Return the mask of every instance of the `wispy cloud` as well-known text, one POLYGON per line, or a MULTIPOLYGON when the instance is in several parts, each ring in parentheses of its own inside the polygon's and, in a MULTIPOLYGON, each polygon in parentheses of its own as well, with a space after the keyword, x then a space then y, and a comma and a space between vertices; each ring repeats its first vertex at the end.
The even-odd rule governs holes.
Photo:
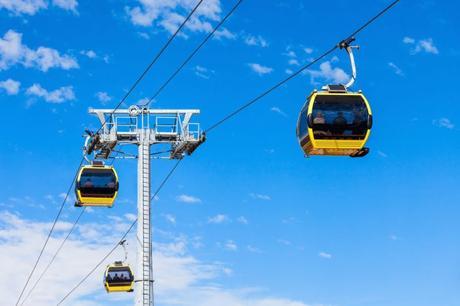
POLYGON ((247 248, 248 251, 252 253, 262 253, 260 249, 251 245, 248 245, 247 248))
POLYGON ((80 51, 80 53, 81 54, 91 59, 93 59, 97 58, 97 55, 95 51, 91 50, 84 50, 80 51))
MULTIPOLYGON (((144 1, 146 0, 139 0, 135 6, 126 6, 125 10, 132 24, 137 26, 146 27, 150 27, 154 26, 163 29, 170 33, 174 33, 185 18, 185 12, 190 11, 196 4, 187 0, 144 1)), ((186 38, 188 37, 186 31, 191 32, 201 32, 208 33, 212 31, 213 27, 212 22, 220 21, 222 9, 220 0, 205 1, 186 24, 185 29, 180 36, 186 38)), ((226 28, 222 28, 214 33, 214 38, 219 39, 235 39, 236 35, 226 28)))
POLYGON ((26 90, 26 94, 30 96, 35 96, 41 98, 43 98, 46 102, 59 104, 68 101, 75 100, 75 94, 72 86, 61 87, 57 89, 50 91, 46 90, 39 84, 35 83, 30 87, 26 90))
POLYGON ((12 30, 8 30, 0 40, 0 70, 6 70, 17 64, 21 64, 25 67, 32 67, 45 72, 52 68, 60 68, 66 70, 77 68, 80 68, 75 58, 69 55, 61 55, 57 50, 43 46, 39 47, 35 50, 28 47, 22 43, 22 34, 12 30))
MULTIPOLYGON (((27 15, 34 16, 38 11, 46 9, 49 7, 49 0, 0 0, 0 9, 6 9, 14 15, 20 16, 21 15, 27 15)), ((71 11, 78 14, 77 9, 78 4, 77 0, 52 0, 52 5, 62 9, 71 11)))
POLYGON ((318 256, 325 259, 331 259, 332 257, 333 256, 329 253, 324 252, 320 252, 319 251, 318 256))
POLYGON ((124 216, 128 221, 133 222, 137 219, 137 216, 134 214, 130 213, 126 213, 124 216))
POLYGON ((233 40, 237 38, 237 35, 226 28, 222 28, 222 29, 216 31, 214 34, 213 38, 219 40, 226 39, 233 40))
POLYGON ((174 225, 176 224, 176 217, 174 215, 170 214, 165 214, 162 216, 166 219, 165 220, 174 225))
POLYGON ((212 217, 208 218, 208 223, 215 224, 220 224, 230 222, 230 220, 228 216, 223 214, 219 214, 212 217))
POLYGON ((2 0, 0 3, 0 9, 5 9, 9 11, 15 15, 35 15, 38 11, 42 9, 47 9, 48 5, 47 1, 43 0, 2 0))
POLYGON ((394 72, 396 74, 400 76, 404 76, 404 74, 402 70, 395 64, 393 62, 389 62, 388 65, 394 72))
POLYGON ((425 53, 434 54, 436 55, 440 53, 439 52, 438 48, 436 47, 432 38, 417 40, 413 38, 409 37, 404 37, 403 39, 403 43, 414 46, 411 50, 411 54, 415 54, 423 52, 425 53))
POLYGON ((201 203, 201 199, 197 197, 189 195, 183 194, 176 197, 176 201, 186 203, 193 204, 197 203, 201 203))
POLYGON ((257 36, 249 34, 249 35, 246 36, 244 41, 247 45, 252 46, 256 46, 264 48, 268 47, 269 45, 268 43, 262 36, 258 35, 257 36))
POLYGON ((14 95, 18 94, 20 87, 21 83, 12 79, 8 79, 4 81, 0 81, 0 89, 6 90, 5 91, 8 96, 9 95, 14 95))
POLYGON ((203 66, 198 65, 194 67, 195 76, 196 75, 204 79, 209 79, 212 73, 213 74, 216 72, 213 70, 211 70, 203 66))
POLYGON ((274 112, 284 117, 287 117, 287 114, 278 107, 276 106, 272 106, 270 109, 270 111, 274 112))
POLYGON ((436 119, 432 121, 433 125, 434 125, 438 127, 450 129, 452 129, 456 126, 451 122, 451 120, 447 118, 439 118, 441 119, 436 119))
POLYGON ((291 246, 292 244, 292 242, 288 240, 284 239, 278 239, 277 241, 278 243, 283 245, 286 246, 291 246))
POLYGON ((305 49, 304 47, 304 52, 309 55, 313 53, 315 51, 311 48, 306 47, 305 49))
POLYGON ((273 68, 256 63, 248 63, 248 65, 252 71, 253 71, 256 73, 261 76, 263 75, 270 74, 273 70, 273 68))
POLYGON ((103 104, 105 104, 111 101, 112 99, 112 97, 106 92, 100 91, 95 94, 96 98, 103 104))
POLYGON ((256 193, 250 193, 251 198, 255 199, 268 201, 272 199, 271 198, 269 195, 256 193))
POLYGON ((53 5, 54 5, 61 8, 62 9, 66 10, 71 11, 76 14, 78 13, 77 8, 78 4, 77 0, 52 0, 53 5))
POLYGON ((320 70, 307 70, 311 77, 312 84, 316 84, 318 78, 324 81, 330 81, 336 84, 341 84, 345 83, 349 80, 349 76, 343 69, 336 67, 332 67, 331 61, 327 61, 320 64, 320 70))
POLYGON ((137 34, 142 38, 148 40, 150 39, 150 35, 148 33, 142 32, 138 32, 137 34))
POLYGON ((238 247, 236 243, 232 240, 228 240, 224 245, 225 249, 229 250, 230 251, 237 251, 238 249, 238 247))
POLYGON ((237 222, 243 224, 247 224, 250 222, 243 216, 241 216, 237 218, 237 222))

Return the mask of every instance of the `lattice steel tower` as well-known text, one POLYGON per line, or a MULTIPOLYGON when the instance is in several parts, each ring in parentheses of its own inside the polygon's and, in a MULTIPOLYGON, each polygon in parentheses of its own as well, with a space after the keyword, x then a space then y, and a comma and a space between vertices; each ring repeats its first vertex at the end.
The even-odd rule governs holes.
POLYGON ((137 196, 138 200, 137 209, 138 213, 137 232, 138 243, 135 296, 135 306, 153 306, 152 243, 151 210, 151 186, 150 182, 151 172, 151 146, 157 144, 170 145, 166 155, 155 158, 181 159, 186 155, 191 154, 205 139, 198 123, 190 123, 191 117, 195 114, 199 114, 199 110, 149 109, 133 105, 127 109, 89 109, 89 113, 97 116, 101 122, 102 128, 97 134, 88 136, 85 144, 84 151, 86 155, 94 154, 95 159, 108 159, 116 146, 131 145, 138 145, 137 196))

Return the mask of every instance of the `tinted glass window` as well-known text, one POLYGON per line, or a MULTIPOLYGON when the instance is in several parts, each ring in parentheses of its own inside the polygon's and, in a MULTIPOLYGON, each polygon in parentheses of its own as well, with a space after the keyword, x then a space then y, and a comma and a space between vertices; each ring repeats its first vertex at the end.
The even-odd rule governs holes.
POLYGON ((298 125, 298 137, 301 139, 305 137, 308 133, 307 112, 306 111, 306 110, 302 110, 302 111, 299 118, 298 125))
POLYGON ((364 139, 367 132, 368 112, 367 108, 361 96, 339 95, 318 95, 313 106, 313 131, 316 139, 364 139))
POLYGON ((109 271, 107 276, 107 280, 110 284, 123 283, 130 282, 133 280, 133 276, 129 271, 125 270, 123 271, 109 271))
POLYGON ((113 171, 105 169, 85 169, 82 173, 80 180, 80 190, 83 196, 105 196, 109 197, 113 196, 116 190, 116 178, 113 171))

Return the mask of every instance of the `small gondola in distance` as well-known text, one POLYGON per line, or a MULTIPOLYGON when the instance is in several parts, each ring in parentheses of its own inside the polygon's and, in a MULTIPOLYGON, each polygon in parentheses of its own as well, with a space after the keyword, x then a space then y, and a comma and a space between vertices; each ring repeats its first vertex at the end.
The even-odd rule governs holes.
POLYGON ((117 261, 112 264, 108 265, 104 274, 104 287, 108 293, 121 292, 132 292, 134 287, 134 275, 132 270, 130 266, 120 261, 117 261))

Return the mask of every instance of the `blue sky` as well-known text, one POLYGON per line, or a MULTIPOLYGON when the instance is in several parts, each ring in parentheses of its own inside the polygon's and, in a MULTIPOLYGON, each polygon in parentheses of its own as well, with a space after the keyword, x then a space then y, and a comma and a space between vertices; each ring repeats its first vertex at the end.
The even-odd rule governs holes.
MULTIPOLYGON (((363 89, 373 109, 374 126, 368 145, 372 152, 362 159, 324 157, 304 158, 295 136, 296 117, 310 91, 322 84, 343 80, 349 73, 348 59, 340 50, 209 134, 205 144, 183 161, 154 204, 156 283, 157 305, 355 306, 458 305, 460 278, 459 198, 459 103, 456 79, 460 65, 459 4, 453 1, 404 1, 356 37, 361 49, 357 52, 358 78, 355 89, 363 89)), ((195 1, 177 0, 158 1, 5 0, 0 2, 0 98, 4 110, 0 162, 0 289, 11 305, 16 299, 73 176, 81 156, 84 128, 97 128, 99 121, 87 114, 88 107, 114 107, 164 42, 195 1)), ((218 33, 160 95, 152 107, 167 108, 200 108, 202 114, 195 119, 205 128, 286 76, 342 39, 386 5, 388 1, 297 1, 245 1, 218 33)), ((136 180, 135 160, 116 161, 120 179, 120 194, 114 209, 94 209, 84 216, 77 231, 29 300, 36 305, 54 305, 114 244, 135 214, 136 180)), ((206 8, 173 44, 128 100, 126 107, 150 96, 232 6, 228 1, 205 0, 206 8)), ((106 295, 101 284, 100 270, 69 301, 68 305, 125 305, 133 299, 131 295, 106 295)), ((44 258, 44 265, 79 212, 69 202, 44 258)), ((153 160, 153 189, 157 186, 175 162, 153 160)), ((135 261, 135 240, 130 236, 130 262, 135 261)), ((123 254, 119 250, 109 260, 118 260, 123 254)))

